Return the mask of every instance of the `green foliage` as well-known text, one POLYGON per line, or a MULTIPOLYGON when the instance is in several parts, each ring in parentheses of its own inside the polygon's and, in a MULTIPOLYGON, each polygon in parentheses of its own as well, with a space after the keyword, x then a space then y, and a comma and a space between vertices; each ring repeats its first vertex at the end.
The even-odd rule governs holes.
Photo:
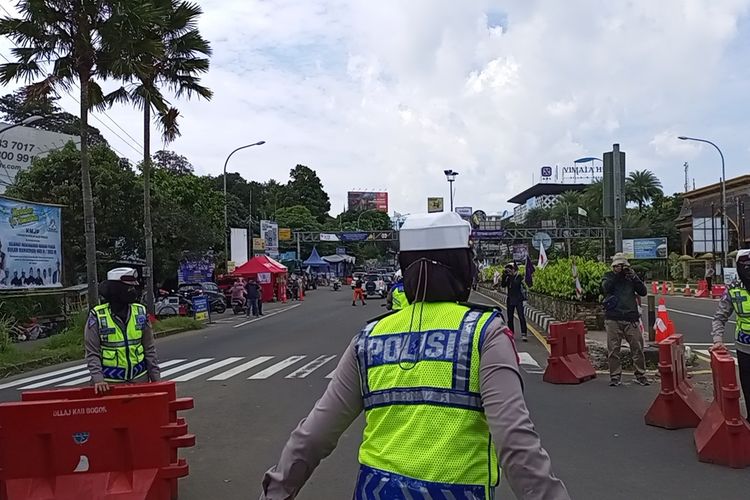
POLYGON ((13 327, 14 323, 13 319, 8 316, 4 315, 0 315, 0 352, 7 352, 11 347, 11 328, 13 327))
POLYGON ((680 259, 680 255, 674 252, 671 252, 668 257, 668 263, 670 272, 670 276, 672 280, 677 281, 681 281, 684 279, 683 272, 683 265, 680 259))
POLYGON ((154 332, 161 332, 171 330, 185 330, 185 331, 201 329, 205 327, 205 323, 189 317, 182 317, 174 316, 176 317, 171 317, 158 321, 153 324, 153 328, 154 332))
POLYGON ((286 186, 285 195, 285 206, 295 206, 300 205, 308 208, 315 218, 322 223, 328 218, 328 213, 331 208, 329 196, 324 190, 321 181, 314 170, 304 165, 299 164, 290 171, 290 180, 286 186))
MULTIPOLYGON (((572 274, 572 259, 563 258, 549 263, 544 269, 536 269, 533 276, 533 291, 566 300, 576 300, 575 281, 572 274)), ((602 277, 610 269, 606 264, 590 260, 579 259, 575 259, 578 270, 579 281, 583 290, 581 301, 586 302, 596 302, 600 298, 602 277)))
POLYGON ((626 179, 625 192, 627 200, 637 203, 639 209, 643 209, 645 205, 657 196, 663 196, 661 181, 651 172, 646 169, 641 171, 632 171, 626 179))

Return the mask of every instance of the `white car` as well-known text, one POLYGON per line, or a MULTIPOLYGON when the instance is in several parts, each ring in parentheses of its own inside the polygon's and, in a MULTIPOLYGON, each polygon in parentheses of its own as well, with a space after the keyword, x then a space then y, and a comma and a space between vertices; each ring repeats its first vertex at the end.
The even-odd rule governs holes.
POLYGON ((365 292, 367 297, 376 296, 383 298, 387 297, 388 291, 383 276, 378 274, 367 274, 363 279, 365 292))

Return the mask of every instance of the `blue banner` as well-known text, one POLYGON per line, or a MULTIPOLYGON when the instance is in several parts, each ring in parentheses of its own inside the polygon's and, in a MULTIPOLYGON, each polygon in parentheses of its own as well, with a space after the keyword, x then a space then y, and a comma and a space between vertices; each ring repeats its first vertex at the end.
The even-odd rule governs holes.
POLYGON ((178 284, 192 283, 213 282, 214 265, 213 261, 207 258, 191 260, 184 260, 180 262, 178 272, 178 284))
POLYGON ((62 287, 61 211, 61 207, 21 201, 0 197, 0 287, 11 288, 62 287))
POLYGON ((506 231, 501 229, 495 230, 482 230, 474 229, 471 233, 471 240, 489 240, 502 239, 506 236, 506 231))
POLYGON ((365 241, 369 238, 369 233, 365 232, 345 232, 340 234, 341 241, 350 242, 358 242, 365 241))
POLYGON ((209 318, 209 304, 208 297, 204 296, 197 296, 192 299, 193 312, 194 314, 194 319, 200 321, 207 321, 209 318))
POLYGON ((650 238, 623 240, 623 252, 628 259, 666 259, 668 255, 667 238, 650 238))

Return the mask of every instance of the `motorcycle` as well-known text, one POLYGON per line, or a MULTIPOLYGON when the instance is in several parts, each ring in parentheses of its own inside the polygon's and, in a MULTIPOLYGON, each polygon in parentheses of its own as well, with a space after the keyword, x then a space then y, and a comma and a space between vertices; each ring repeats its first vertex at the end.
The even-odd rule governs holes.
POLYGON ((245 309, 245 300, 243 299, 232 299, 232 310, 235 315, 242 313, 245 309))
POLYGON ((341 285, 339 281, 338 280, 334 280, 332 285, 333 291, 337 291, 340 289, 341 285))

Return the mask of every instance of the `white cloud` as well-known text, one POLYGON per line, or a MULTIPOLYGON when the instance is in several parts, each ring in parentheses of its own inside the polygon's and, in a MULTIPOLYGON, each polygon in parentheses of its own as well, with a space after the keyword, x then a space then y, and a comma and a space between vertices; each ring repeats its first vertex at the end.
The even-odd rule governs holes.
MULTIPOLYGON (((723 145, 729 177, 746 172, 750 153, 745 144, 750 121, 742 110, 747 86, 748 0, 634 0, 629 2, 513 0, 408 0, 198 0, 206 12, 200 27, 213 44, 212 68, 205 81, 216 92, 212 103, 176 101, 183 115, 181 138, 170 147, 191 159, 203 172, 220 173, 226 154, 239 145, 265 138, 267 145, 237 154, 229 166, 251 179, 284 178, 297 162, 316 168, 333 200, 334 211, 342 208, 346 190, 355 187, 388 188, 392 207, 401 212, 424 211, 427 196, 448 195, 443 169, 459 170, 456 203, 495 212, 507 207, 506 199, 529 186, 540 165, 569 164, 579 156, 598 156, 617 141, 628 154, 628 168, 652 168, 669 191, 681 190, 682 181, 673 172, 689 158, 698 185, 714 181, 715 152, 673 139, 678 134, 708 136, 723 145)), ((138 112, 120 107, 109 112, 134 137, 141 138, 138 112)), ((104 133, 118 150, 136 159, 136 152, 104 128, 104 133)), ((76 104, 66 97, 66 107, 74 112, 76 104)), ((7 41, 0 50, 8 56, 7 41)))

